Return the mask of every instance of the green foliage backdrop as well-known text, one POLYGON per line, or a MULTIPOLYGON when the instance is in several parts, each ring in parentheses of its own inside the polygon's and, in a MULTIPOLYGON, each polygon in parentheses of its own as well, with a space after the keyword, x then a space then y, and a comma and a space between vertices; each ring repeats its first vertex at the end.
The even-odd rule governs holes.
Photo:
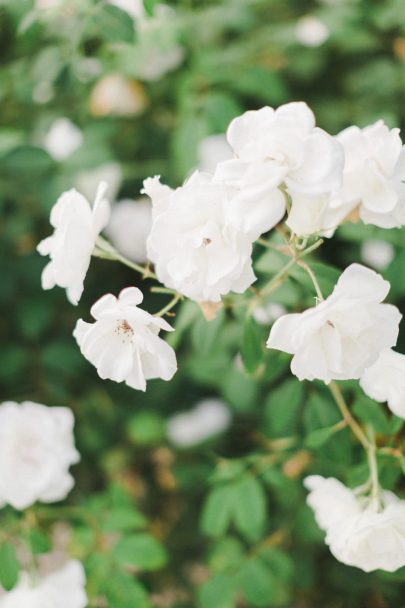
MULTIPOLYGON (((41 11, 28 0, 0 1, 0 207, 1 211, 0 304, 0 376, 2 400, 30 400, 73 408, 76 419, 76 441, 83 460, 74 470, 76 488, 62 507, 35 507, 27 517, 5 508, 0 515, 5 531, 35 518, 28 539, 35 553, 49 550, 50 521, 69 521, 69 551, 85 563, 91 606, 118 608, 172 607, 227 608, 248 606, 310 608, 380 608, 404 606, 405 572, 364 574, 331 558, 306 503, 301 477, 311 470, 355 483, 365 481, 364 465, 347 429, 341 430, 337 444, 330 439, 339 416, 326 389, 319 382, 303 386, 289 376, 289 356, 272 350, 260 354, 264 359, 258 367, 256 354, 266 336, 266 329, 257 325, 246 327, 243 311, 231 317, 223 312, 207 323, 195 303, 179 306, 174 322, 179 371, 172 382, 153 381, 144 394, 99 378, 80 353, 70 333, 78 316, 87 319, 90 305, 101 295, 140 281, 131 271, 100 260, 93 261, 80 307, 72 308, 59 288, 44 294, 39 283, 44 262, 34 250, 38 241, 49 233, 48 214, 59 193, 77 183, 78 175, 109 163, 119 163, 122 177, 118 198, 138 197, 144 177, 161 173, 164 182, 177 186, 197 163, 197 144, 206 135, 224 132, 230 120, 245 110, 303 99, 314 109, 320 126, 334 133, 351 124, 365 125, 383 117, 390 126, 404 126, 405 72, 405 6, 401 0, 237 0, 172 2, 173 15, 165 20, 146 44, 134 27, 130 16, 116 7, 98 0, 67 0, 55 11, 41 11), (171 413, 191 408, 200 397, 221 396, 233 411, 233 424, 225 436, 186 450, 174 449, 165 437, 165 421, 171 413), (93 90, 98 81, 111 72, 129 79, 139 108, 128 117, 101 111, 93 90), (57 162, 42 148, 43 137, 55 118, 68 117, 83 130, 83 146, 64 161, 57 162), (296 38, 297 19, 309 14, 318 16, 330 30, 329 38, 319 47, 304 46, 296 38), (183 49, 177 66, 154 81, 143 76, 155 46, 165 54, 175 47, 183 49), (243 366, 237 358, 242 343, 243 366), (72 520, 70 507, 78 509, 72 520)), ((341 268, 360 259, 360 243, 366 238, 388 238, 397 253, 383 275, 394 283, 392 299, 401 309, 405 300, 405 232, 348 224, 322 250, 323 259, 314 264, 324 292, 329 293, 341 268)), ((386 443, 402 423, 374 405, 348 382, 346 387, 360 419, 370 423, 386 443)), ((293 273, 271 299, 292 309, 313 303, 312 288, 301 274, 293 273)), ((12 546, 4 537, 0 551, 1 583, 5 588, 14 585, 17 568, 12 546)), ((386 488, 397 487, 405 465, 388 455, 379 459, 380 475, 386 488)), ((270 279, 283 265, 277 253, 257 248, 257 271, 270 279)), ((148 294, 148 282, 143 283, 147 309, 154 313, 166 300, 148 294)), ((398 349, 405 353, 405 334, 401 334, 398 349)), ((153 14, 155 3, 148 1, 145 8, 153 14)))

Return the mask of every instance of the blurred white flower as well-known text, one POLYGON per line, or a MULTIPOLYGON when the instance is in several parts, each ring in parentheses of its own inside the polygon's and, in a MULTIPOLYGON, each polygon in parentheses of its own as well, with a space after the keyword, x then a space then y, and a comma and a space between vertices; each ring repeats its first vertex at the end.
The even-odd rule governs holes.
POLYGON ((399 417, 405 419, 405 355, 394 351, 390 349, 383 350, 376 362, 370 367, 366 369, 360 379, 360 386, 369 397, 379 402, 386 402, 393 413, 399 417))
POLYGON ((112 73, 104 76, 96 83, 91 93, 90 100, 90 108, 93 115, 98 116, 106 116, 110 115, 127 117, 134 116, 143 112, 147 105, 147 100, 144 88, 139 82, 129 79, 118 73, 112 73))
POLYGON ((73 334, 84 357, 95 366, 100 377, 126 383, 130 387, 144 391, 146 387, 146 380, 154 378, 171 379, 177 369, 176 357, 173 349, 157 335, 160 330, 172 331, 171 326, 162 318, 154 316, 137 307, 143 300, 143 293, 137 287, 130 287, 121 291, 117 298, 111 294, 104 295, 90 309, 96 323, 87 323, 80 319, 77 323, 73 334))
POLYGON ((315 118, 309 107, 304 102, 294 102, 281 106, 275 110, 268 106, 256 111, 248 111, 230 123, 227 133, 227 138, 237 158, 217 164, 216 179, 234 185, 239 191, 235 206, 242 226, 257 235, 267 231, 282 219, 286 208, 284 194, 278 189, 283 183, 292 196, 296 193, 311 195, 332 191, 341 185, 343 162, 343 149, 339 142, 320 128, 315 127, 315 118))
POLYGON ((354 566, 368 572, 379 569, 392 572, 405 565, 405 502, 389 491, 382 491, 378 497, 365 496, 363 488, 350 489, 334 478, 325 478, 318 476, 309 476, 303 482, 310 491, 307 501, 314 511, 317 523, 326 533, 325 541, 335 558, 347 565, 354 566))
POLYGON ((359 207, 360 218, 367 224, 373 224, 383 228, 390 228, 399 227, 405 224, 405 151, 399 133, 399 129, 389 129, 381 119, 374 124, 363 129, 353 126, 346 129, 337 136, 337 140, 343 145, 345 153, 344 180, 342 188, 334 202, 334 206, 349 204, 354 208, 359 207))
POLYGON ((137 263, 141 264, 145 263, 147 259, 146 248, 146 241, 151 229, 152 223, 151 206, 150 201, 141 199, 137 201, 126 199, 117 202, 112 207, 110 221, 105 231, 112 243, 118 251, 129 259, 137 263))
POLYGON ((382 350, 396 344, 399 323, 402 316, 395 306, 381 303, 389 292, 390 284, 374 271, 358 264, 352 264, 341 275, 331 295, 324 301, 300 314, 288 314, 278 319, 273 326, 267 343, 268 347, 284 351, 294 355, 291 364, 291 371, 301 380, 321 379, 327 384, 333 379, 358 379, 366 368, 371 366, 377 359, 382 350))
POLYGON ((395 254, 395 248, 389 243, 379 239, 371 239, 362 243, 361 250, 361 257, 364 262, 378 270, 384 270, 390 263, 393 259, 395 254))
POLYGON ((71 410, 64 407, 47 407, 43 405, 27 401, 20 404, 13 402, 5 402, 0 405, 0 503, 11 505, 17 509, 23 510, 37 501, 49 503, 64 499, 73 486, 74 481, 68 470, 71 465, 79 461, 79 455, 74 446, 73 428, 74 420, 71 410))
POLYGON ((63 161, 81 146, 83 139, 82 131, 67 118, 59 118, 53 122, 44 139, 43 146, 54 159, 58 161, 63 161))
POLYGON ((286 314, 286 308, 282 305, 275 302, 271 302, 262 306, 258 306, 253 309, 252 315, 256 322, 262 325, 269 325, 281 316, 286 314))
POLYGON ((233 155, 232 149, 228 143, 225 135, 221 134, 206 136, 199 144, 197 152, 199 170, 203 172, 214 173, 217 165, 220 162, 231 159, 233 155))
POLYGON ((173 190, 161 185, 157 178, 145 180, 143 191, 151 197, 154 217, 152 229, 147 242, 148 257, 155 265, 155 270, 159 280, 166 286, 174 289, 194 300, 202 302, 210 301, 219 302, 222 296, 232 291, 242 293, 252 284, 255 278, 252 268, 252 238, 234 227, 231 216, 233 209, 233 190, 222 184, 214 182, 211 175, 195 172, 182 187, 173 190))
POLYGON ((330 30, 324 22, 314 15, 307 15, 298 19, 295 29, 295 34, 297 39, 302 45, 310 47, 316 47, 321 45, 330 37, 330 30))
POLYGON ((67 296, 70 302, 76 305, 80 299, 84 288, 84 281, 90 262, 93 249, 98 235, 108 222, 110 210, 108 201, 104 197, 108 185, 103 182, 99 185, 93 208, 85 197, 74 189, 68 191, 62 194, 51 210, 50 221, 55 230, 53 234, 40 242, 37 247, 38 252, 43 256, 50 255, 50 261, 42 271, 42 289, 50 289, 57 285, 66 289, 67 296))
POLYGON ((109 4, 115 5, 117 7, 126 12, 135 20, 143 18, 145 15, 145 11, 144 7, 143 0, 108 0, 109 4))
POLYGON ((16 587, 8 592, 0 591, 0 608, 86 608, 88 602, 85 590, 85 575, 83 566, 79 561, 70 560, 61 568, 38 579, 33 577, 27 572, 21 572, 19 581, 16 587))
POLYGON ((87 169, 76 174, 74 180, 74 187, 81 192, 88 200, 92 200, 96 197, 100 182, 106 182, 107 186, 105 195, 109 200, 114 201, 116 198, 122 182, 122 169, 120 164, 116 162, 109 162, 91 169, 87 169))
POLYGON ((187 447, 195 445, 225 431, 231 425, 231 414, 227 405, 222 401, 215 399, 205 399, 197 403, 192 410, 174 415, 167 421, 167 435, 171 442, 176 445, 182 447, 187 447))

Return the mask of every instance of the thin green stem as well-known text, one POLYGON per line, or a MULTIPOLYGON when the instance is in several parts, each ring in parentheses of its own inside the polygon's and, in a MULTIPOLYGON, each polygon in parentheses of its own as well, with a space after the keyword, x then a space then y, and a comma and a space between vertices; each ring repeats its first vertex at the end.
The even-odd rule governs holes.
POLYGON ((157 279, 156 275, 150 271, 148 267, 143 267, 120 254, 107 240, 100 236, 96 240, 96 245, 93 251, 92 255, 96 257, 117 261, 137 272, 141 274, 144 279, 146 278, 157 279))
POLYGON ((335 400, 336 403, 344 419, 366 451, 367 453, 372 445, 369 441, 367 437, 359 424, 352 415, 346 403, 342 393, 339 386, 335 381, 331 381, 327 386, 335 400))
POLYGON ((324 301, 323 295, 318 282, 314 273, 310 267, 307 263, 301 260, 297 260, 297 264, 305 270, 310 277, 314 286, 317 296, 320 301, 324 301))
POLYGON ((176 294, 169 303, 158 312, 154 314, 154 316, 161 317, 168 313, 179 301, 182 297, 180 294, 176 294))

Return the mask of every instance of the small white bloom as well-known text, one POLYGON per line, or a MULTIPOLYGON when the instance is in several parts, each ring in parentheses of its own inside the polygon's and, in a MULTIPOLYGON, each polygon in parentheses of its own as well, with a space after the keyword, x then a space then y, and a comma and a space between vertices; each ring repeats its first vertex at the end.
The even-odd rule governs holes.
POLYGON ((34 580, 28 572, 21 572, 19 581, 15 588, 8 592, 0 591, 0 608, 86 608, 88 602, 85 590, 85 573, 82 565, 79 561, 73 560, 69 560, 64 566, 57 570, 34 580))
POLYGON ((242 293, 252 284, 255 278, 252 268, 252 238, 235 227, 233 221, 233 189, 213 180, 211 175, 195 172, 182 186, 174 190, 160 184, 157 178, 144 180, 144 192, 151 197, 153 208, 153 226, 147 242, 148 257, 155 265, 155 270, 159 280, 165 285, 176 290, 194 300, 203 302, 208 301, 219 302, 222 296, 232 291, 242 293))
POLYGON ((145 263, 147 259, 146 246, 146 241, 151 229, 152 224, 151 205, 149 200, 141 199, 137 201, 126 199, 117 202, 112 207, 110 221, 105 231, 115 247, 120 253, 139 264, 145 263))
POLYGON ((325 541, 335 558, 347 565, 354 566, 368 572, 378 569, 393 572, 405 565, 405 502, 389 491, 382 491, 378 500, 364 494, 364 488, 349 489, 336 479, 317 476, 309 476, 304 483, 310 491, 307 500, 314 512, 317 523, 326 533, 325 541))
POLYGON ((168 437, 173 444, 182 447, 189 447, 197 444, 223 432, 228 428, 231 422, 231 414, 228 406, 222 401, 215 399, 204 399, 197 404, 191 411, 175 414, 167 421, 167 433, 168 437))
POLYGON ((130 287, 123 290, 117 298, 111 294, 104 295, 90 309, 96 323, 87 323, 80 319, 77 323, 73 334, 77 341, 83 355, 95 366, 100 377, 124 383, 135 389, 146 390, 146 379, 159 378, 170 381, 177 369, 176 357, 173 349, 157 335, 160 330, 172 331, 171 326, 162 318, 156 317, 137 307, 143 301, 143 294, 138 288, 130 287))
POLYGON ((358 379, 367 367, 371 366, 377 359, 382 350, 396 344, 399 323, 402 316, 395 306, 381 303, 389 292, 390 284, 375 272, 358 264, 352 264, 343 272, 330 296, 316 306, 298 314, 288 314, 278 319, 271 329, 267 346, 293 354, 291 370, 299 379, 319 379, 327 383, 334 379, 358 379))
POLYGON ((360 218, 367 224, 373 224, 383 228, 390 228, 399 227, 405 224, 405 150, 399 134, 399 129, 389 129, 382 120, 363 129, 353 126, 346 129, 337 136, 338 141, 343 145, 345 153, 344 177, 343 186, 337 198, 336 205, 345 204, 351 204, 353 208, 359 206, 360 218))
POLYGON ((304 102, 294 102, 281 106, 275 110, 268 106, 256 111, 248 111, 230 123, 227 133, 227 138, 236 156, 235 159, 219 163, 215 174, 217 179, 235 186, 239 191, 237 212, 243 227, 258 234, 268 231, 282 219, 286 209, 284 194, 278 189, 283 183, 289 193, 318 194, 332 191, 341 185, 343 162, 343 150, 339 142, 320 128, 315 127, 315 118, 309 107, 304 102))
POLYGON ((82 294, 84 287, 83 283, 90 264, 91 257, 97 237, 108 222, 110 210, 108 201, 104 198, 108 184, 100 183, 93 208, 84 196, 73 189, 62 194, 51 210, 50 221, 55 230, 53 234, 40 242, 37 247, 38 252, 43 256, 50 255, 50 261, 44 269, 42 275, 42 289, 50 289, 57 285, 66 289, 68 299, 73 304, 77 304, 82 294))
POLYGON ((262 325, 269 325, 281 316, 286 314, 286 308, 282 305, 275 302, 271 302, 267 304, 262 306, 258 306, 253 309, 252 315, 256 322, 262 325))
POLYGON ((364 262, 378 270, 384 270, 390 263, 393 259, 395 254, 395 248, 389 243, 379 239, 371 239, 364 242, 361 247, 361 257, 364 262))
POLYGON ((37 501, 49 503, 64 499, 73 486, 74 481, 67 469, 79 460, 79 455, 74 446, 73 430, 74 420, 71 410, 64 407, 47 407, 43 405, 27 401, 22 403, 6 402, 0 405, 0 503, 12 505, 16 509, 24 509, 37 501))
POLYGON ((330 238, 332 237, 336 229, 352 210, 352 206, 348 205, 340 205, 336 208, 333 204, 334 199, 332 193, 315 194, 311 195, 296 192, 291 193, 292 205, 286 223, 293 232, 299 236, 305 237, 316 234, 330 238))
POLYGON ((82 145, 83 139, 82 131, 67 118, 59 118, 53 122, 44 139, 43 146, 54 159, 58 161, 62 161, 66 159, 82 145))
POLYGON ((306 15, 298 20, 295 29, 295 34, 297 39, 302 45, 310 47, 317 47, 323 44, 330 36, 330 31, 326 24, 317 17, 313 15, 306 15))
POLYGON ((399 417, 405 419, 405 355, 394 351, 390 349, 385 349, 380 355, 376 362, 370 367, 366 369, 360 379, 360 386, 369 397, 379 402, 386 402, 393 413, 399 417))
POLYGON ((83 194, 88 200, 92 200, 97 196, 97 192, 100 182, 106 182, 107 188, 105 195, 108 199, 112 201, 116 199, 119 190, 123 179, 121 165, 116 162, 109 162, 90 169, 78 172, 75 176, 73 184, 75 188, 83 194))
POLYGON ((221 134, 207 136, 199 143, 197 153, 199 170, 203 172, 214 173, 218 163, 224 161, 231 159, 233 155, 232 149, 228 143, 225 135, 221 134))

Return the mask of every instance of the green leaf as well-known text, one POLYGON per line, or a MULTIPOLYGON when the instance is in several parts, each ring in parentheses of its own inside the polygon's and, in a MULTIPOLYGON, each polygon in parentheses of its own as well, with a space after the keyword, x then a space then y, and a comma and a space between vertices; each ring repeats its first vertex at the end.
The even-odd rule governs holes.
POLYGON ((54 162, 47 152, 41 148, 32 146, 26 145, 14 149, 2 159, 2 169, 14 174, 28 174, 33 175, 38 174, 40 175, 48 171, 54 164, 54 162))
POLYGON ((293 377, 285 381, 282 385, 275 389, 271 390, 265 404, 265 422, 266 432, 272 437, 288 436, 294 434, 297 429, 298 412, 303 398, 303 384, 293 377))
POLYGON ((260 558, 253 558, 246 561, 239 573, 239 581, 249 605, 261 607, 270 607, 274 589, 273 577, 269 568, 260 558))
POLYGON ((244 549, 242 543, 235 538, 229 537, 228 538, 224 538, 218 541, 211 551, 208 564, 213 571, 220 572, 227 570, 233 570, 239 566, 244 554, 244 549))
POLYGON ((233 485, 229 484, 214 486, 206 498, 203 508, 200 527, 203 533, 209 536, 220 536, 224 534, 230 522, 235 498, 234 494, 233 485))
POLYGON ((203 317, 202 312, 194 325, 192 331, 192 335, 193 345, 196 351, 205 355, 209 354, 218 338, 218 333, 224 321, 224 311, 220 310, 214 320, 208 321, 203 317))
POLYGON ((258 540, 263 533, 265 527, 267 511, 266 506, 266 498, 265 493, 261 484, 257 478, 250 474, 245 474, 239 481, 235 482, 234 491, 234 504, 233 508, 234 514, 234 521, 237 528, 247 539, 251 541, 258 540))
POLYGON ((250 373, 254 373, 263 359, 264 353, 264 338, 262 329, 251 316, 247 316, 245 320, 243 335, 243 339, 241 349, 241 353, 245 368, 250 373))
POLYGON ((309 433, 305 439, 305 446, 312 449, 316 449, 324 444, 340 429, 336 425, 332 425, 334 426, 318 429, 316 429, 309 433))
POLYGON ((130 43, 134 42, 135 36, 135 30, 133 21, 129 14, 125 11, 116 6, 108 4, 104 4, 99 12, 94 17, 92 21, 92 26, 96 28, 95 34, 97 35, 107 42, 123 42, 130 43))
POLYGON ((124 508, 116 508, 109 512, 103 522, 103 531, 110 532, 129 531, 143 528, 147 525, 147 521, 143 514, 138 511, 137 510, 123 507, 124 508))
POLYGON ((49 552, 51 549, 51 543, 49 538, 43 533, 39 530, 34 528, 29 532, 29 541, 31 549, 34 554, 41 554, 49 552))
POLYGON ((114 571, 111 576, 107 577, 102 581, 100 586, 110 602, 111 607, 118 608, 150 608, 151 606, 147 593, 142 585, 130 575, 114 571))
POLYGON ((156 413, 149 411, 144 411, 138 413, 129 420, 127 430, 130 440, 137 445, 149 445, 158 443, 164 437, 164 424, 162 418, 156 413))
POLYGON ((216 575, 204 583, 198 590, 198 608, 235 608, 234 598, 236 589, 234 577, 224 573, 221 573, 216 575))
MULTIPOLYGON (((323 295, 326 297, 331 293, 336 283, 340 276, 341 272, 340 270, 332 266, 317 262, 311 262, 309 264, 314 273, 323 295)), ((309 293, 315 293, 312 281, 307 272, 302 268, 298 266, 293 266, 289 274, 302 285, 306 288, 309 293)))
POLYGON ((131 565, 144 570, 156 570, 162 568, 165 564, 167 560, 167 555, 162 545, 151 535, 146 533, 140 533, 127 536, 119 540, 113 551, 114 558, 122 565, 131 565))
POLYGON ((11 590, 17 583, 19 572, 19 564, 16 555, 16 551, 14 545, 9 542, 3 542, 0 546, 0 585, 7 591, 11 590))
POLYGON ((384 406, 381 404, 376 402, 365 395, 359 394, 356 398, 353 408, 354 414, 359 417, 362 422, 366 424, 371 425, 376 432, 387 435, 391 435, 391 422, 385 411, 384 406))

